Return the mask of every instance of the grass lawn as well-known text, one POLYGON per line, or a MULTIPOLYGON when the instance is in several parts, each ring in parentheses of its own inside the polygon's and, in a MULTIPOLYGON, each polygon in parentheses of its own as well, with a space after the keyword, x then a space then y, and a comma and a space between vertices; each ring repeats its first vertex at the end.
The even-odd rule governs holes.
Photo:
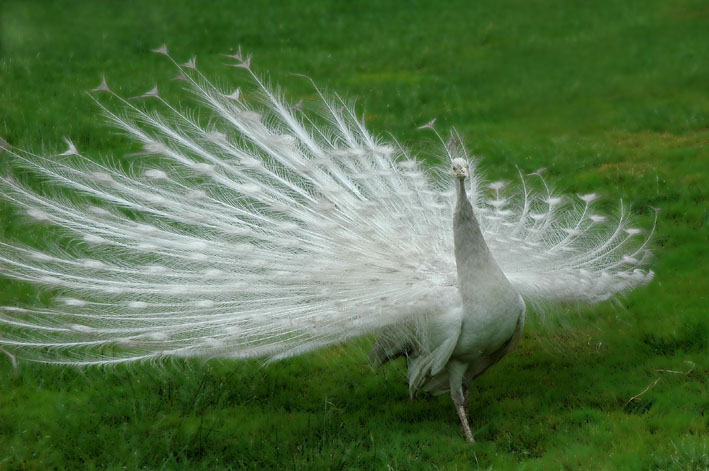
MULTIPOLYGON (((306 74, 320 85, 356 97, 371 131, 380 135, 390 132, 411 149, 431 149, 430 138, 415 129, 436 116, 439 130, 455 125, 488 176, 513 179, 517 172, 546 167, 549 180, 566 193, 600 192, 610 203, 620 198, 633 206, 640 227, 651 226, 650 206, 659 207, 654 282, 616 302, 589 307, 561 307, 544 322, 531 318, 519 348, 474 383, 470 418, 479 443, 471 447, 463 440, 449 396, 410 399, 401 362, 374 372, 365 357, 371 338, 267 366, 255 362, 197 361, 84 370, 21 363, 16 372, 5 355, 0 355, 0 470, 95 469, 284 469, 709 470, 709 203, 709 3, 703 0, 600 0, 593 2, 550 0, 412 1, 393 6, 377 1, 332 2, 301 0, 291 2, 61 1, 0 0, 0 136, 17 147, 54 152, 65 149, 61 138, 68 135, 85 154, 102 158, 127 154, 132 147, 105 123, 84 91, 97 86, 104 72, 112 88, 127 97, 142 94, 157 82, 172 96, 187 101, 166 58, 148 52, 163 43, 181 60, 197 54, 200 70, 224 84, 237 85, 243 76, 220 56, 240 44, 254 56, 254 68, 284 86, 295 100, 314 96, 310 84, 293 73, 306 74)), ((0 240, 13 238, 43 246, 43 234, 3 203, 0 207, 0 240)), ((52 294, 0 278, 0 306, 46 302, 52 294)))

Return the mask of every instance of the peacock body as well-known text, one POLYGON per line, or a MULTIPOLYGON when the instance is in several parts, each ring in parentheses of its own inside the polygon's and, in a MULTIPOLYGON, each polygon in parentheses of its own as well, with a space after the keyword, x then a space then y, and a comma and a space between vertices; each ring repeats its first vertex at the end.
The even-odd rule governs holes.
POLYGON ((506 191, 504 182, 485 183, 456 137, 442 146, 454 173, 426 169, 403 148, 371 136, 351 108, 338 95, 331 99, 320 92, 323 125, 265 85, 240 51, 230 57, 251 76, 261 93, 254 107, 237 90, 229 93, 214 86, 197 69, 195 59, 178 65, 163 47, 155 51, 174 61, 180 75, 214 119, 207 125, 162 99, 156 87, 140 98, 154 103, 152 112, 113 93, 104 80, 91 95, 109 94, 123 103, 123 112, 111 111, 95 98, 110 121, 142 146, 142 153, 161 160, 159 167, 136 163, 129 172, 116 165, 89 160, 69 140, 66 153, 45 157, 0 143, 13 165, 41 176, 45 187, 63 187, 65 192, 38 193, 11 176, 0 176, 0 194, 36 221, 58 226, 73 236, 70 244, 43 251, 18 243, 0 242, 0 268, 4 276, 48 287, 59 293, 52 307, 0 306, 0 345, 26 359, 76 365, 107 364, 167 357, 284 358, 367 334, 380 334, 369 356, 379 364, 402 355, 408 359, 410 391, 450 392, 467 438, 473 440, 466 416, 469 383, 519 343, 526 303, 599 302, 648 282, 653 272, 647 269, 650 235, 630 226, 624 206, 614 220, 594 211, 595 193, 572 198, 553 194, 539 172, 523 177, 516 195, 506 191), (532 191, 529 180, 538 180, 541 192, 532 191))

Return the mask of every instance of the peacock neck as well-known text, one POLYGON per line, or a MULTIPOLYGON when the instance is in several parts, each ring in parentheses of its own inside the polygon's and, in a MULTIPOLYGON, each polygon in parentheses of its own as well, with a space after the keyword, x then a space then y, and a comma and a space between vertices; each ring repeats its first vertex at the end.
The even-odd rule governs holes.
POLYGON ((463 287, 475 287, 498 277, 492 276, 500 271, 485 241, 478 222, 474 214, 472 206, 467 197, 464 179, 457 179, 457 202, 454 217, 454 244, 459 286, 463 294, 471 291, 463 287))

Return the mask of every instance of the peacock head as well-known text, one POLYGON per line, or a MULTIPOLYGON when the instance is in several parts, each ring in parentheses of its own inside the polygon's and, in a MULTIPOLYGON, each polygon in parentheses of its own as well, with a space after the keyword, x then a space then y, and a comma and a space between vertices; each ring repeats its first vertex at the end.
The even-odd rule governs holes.
POLYGON ((462 180, 470 176, 470 165, 465 159, 461 158, 454 158, 452 162, 451 174, 457 178, 462 180))

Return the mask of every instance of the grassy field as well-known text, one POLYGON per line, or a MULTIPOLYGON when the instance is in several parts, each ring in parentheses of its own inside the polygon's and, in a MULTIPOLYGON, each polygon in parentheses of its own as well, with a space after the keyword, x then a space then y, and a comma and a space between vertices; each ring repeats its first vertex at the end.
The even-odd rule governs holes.
MULTIPOLYGON (((369 339, 267 366, 226 361, 188 362, 83 370, 27 364, 14 371, 8 357, 0 354, 0 470, 169 469, 612 470, 709 470, 709 225, 707 196, 709 192, 709 4, 704 0, 552 1, 401 2, 398 7, 375 1, 331 2, 302 0, 293 2, 57 1, 0 0, 0 135, 15 146, 46 151, 63 150, 62 136, 69 136, 85 154, 97 156, 125 155, 132 147, 105 124, 84 91, 96 86, 105 72, 111 86, 126 97, 143 93, 157 82, 176 97, 181 96, 167 60, 148 51, 165 42, 179 59, 197 54, 201 70, 227 84, 239 84, 239 73, 220 56, 240 44, 255 56, 255 68, 288 89, 291 97, 313 96, 309 83, 291 73, 307 74, 320 85, 357 97, 370 129, 379 135, 389 132, 413 149, 432 148, 416 127, 437 116, 440 130, 455 125, 489 176, 513 179, 518 165, 524 172, 547 166, 550 181, 566 193, 601 192, 610 202, 621 198, 635 209, 639 226, 651 226, 650 206, 661 208, 656 239, 655 281, 614 304, 558 308, 545 323, 532 319, 518 349, 474 383, 470 418, 479 443, 470 447, 461 436, 449 397, 409 399, 402 363, 374 372, 365 359, 369 339)), ((14 238, 43 245, 42 234, 4 205, 0 207, 0 239, 14 238)), ((50 295, 0 278, 0 305, 45 302, 50 295)))

